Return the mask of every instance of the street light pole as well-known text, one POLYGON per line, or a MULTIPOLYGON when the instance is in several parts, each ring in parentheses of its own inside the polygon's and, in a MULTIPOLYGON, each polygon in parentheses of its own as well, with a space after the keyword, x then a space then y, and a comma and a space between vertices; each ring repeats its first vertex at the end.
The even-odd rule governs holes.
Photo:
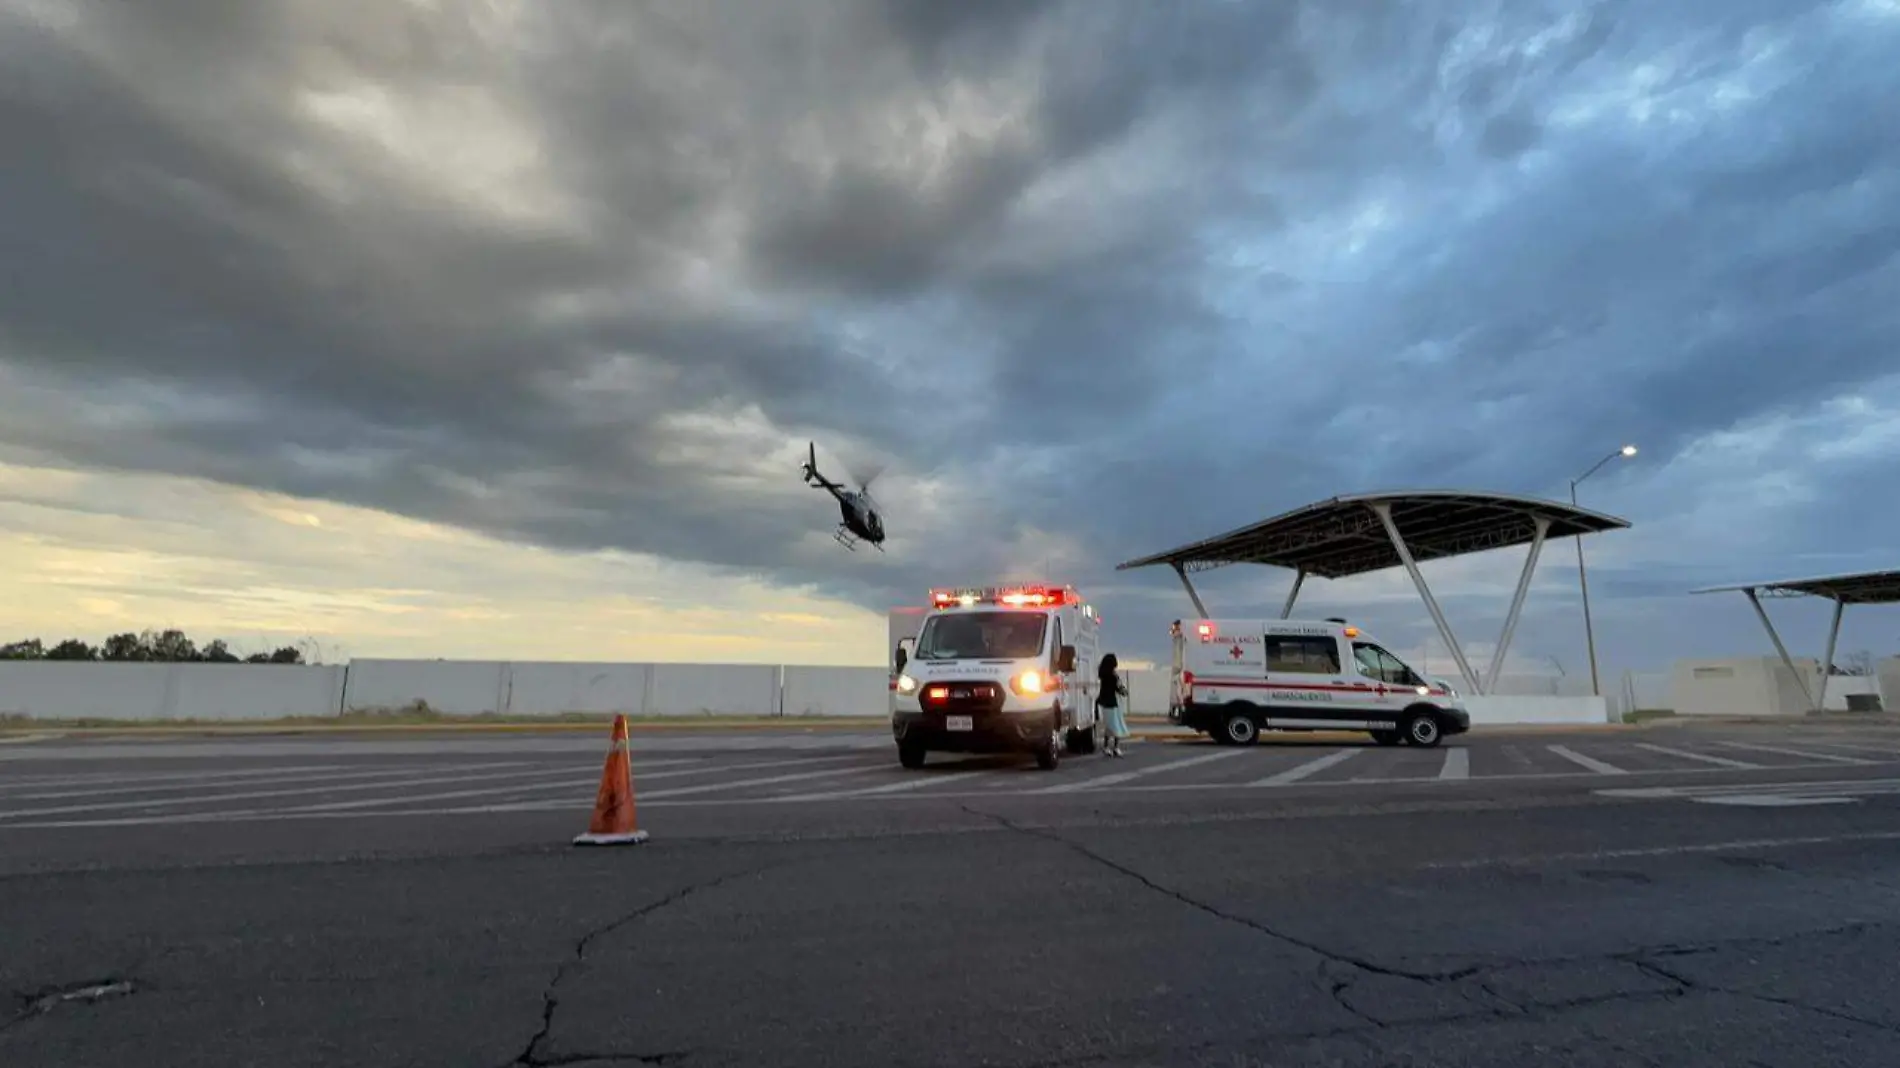
MULTIPOLYGON (((1601 696, 1599 669, 1594 638, 1581 533, 1575 537, 1580 589, 1586 632, 1586 638, 1593 696, 1601 696)), ((1581 475, 1570 480, 1570 496, 1573 507, 1578 507, 1577 487, 1613 459, 1633 457, 1638 452, 1635 445, 1626 445, 1604 457, 1581 475)))

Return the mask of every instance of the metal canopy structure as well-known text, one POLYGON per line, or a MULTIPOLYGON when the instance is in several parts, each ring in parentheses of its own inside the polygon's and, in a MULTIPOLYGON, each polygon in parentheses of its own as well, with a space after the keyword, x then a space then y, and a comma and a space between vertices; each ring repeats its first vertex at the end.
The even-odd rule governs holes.
POLYGON ((1307 575, 1336 579, 1404 566, 1472 692, 1482 694, 1496 684, 1544 543, 1551 537, 1568 537, 1630 527, 1626 520, 1559 502, 1504 494, 1441 490, 1381 493, 1335 497, 1221 535, 1118 565, 1118 571, 1163 564, 1173 567, 1197 610, 1204 618, 1210 615, 1188 576, 1232 564, 1250 563, 1292 569, 1296 576, 1280 617, 1289 618, 1307 575), (1419 570, 1418 563, 1527 544, 1530 548, 1493 660, 1481 684, 1419 570))
POLYGON ((1755 582, 1704 588, 1690 591, 1695 594, 1739 592, 1746 596, 1784 664, 1795 678, 1814 711, 1823 710, 1826 694, 1826 681, 1831 675, 1845 607, 1850 604, 1875 605, 1900 603, 1900 569, 1799 579, 1755 582), (1822 682, 1819 695, 1810 689, 1761 603, 1761 598, 1791 598, 1805 596, 1818 597, 1834 601, 1834 607, 1820 669, 1822 682))

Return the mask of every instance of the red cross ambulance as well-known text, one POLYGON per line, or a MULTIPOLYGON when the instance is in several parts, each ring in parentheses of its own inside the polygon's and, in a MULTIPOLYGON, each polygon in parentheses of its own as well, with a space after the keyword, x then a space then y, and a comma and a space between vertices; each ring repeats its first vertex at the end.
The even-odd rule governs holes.
POLYGON ((1044 771, 1056 768, 1063 753, 1088 753, 1100 747, 1102 728, 1094 708, 1095 671, 1099 649, 1099 617, 1071 586, 1032 585, 931 590, 931 605, 914 637, 900 640, 895 651, 891 722, 901 764, 909 768, 922 767, 929 751, 972 753, 1029 752, 1044 771))
POLYGON ((1340 620, 1303 621, 1277 620, 1201 620, 1173 625, 1172 695, 1170 717, 1225 744, 1253 745, 1261 730, 1367 730, 1380 745, 1438 746, 1445 736, 1467 732, 1471 720, 1457 692, 1445 682, 1423 676, 1359 629, 1340 620))

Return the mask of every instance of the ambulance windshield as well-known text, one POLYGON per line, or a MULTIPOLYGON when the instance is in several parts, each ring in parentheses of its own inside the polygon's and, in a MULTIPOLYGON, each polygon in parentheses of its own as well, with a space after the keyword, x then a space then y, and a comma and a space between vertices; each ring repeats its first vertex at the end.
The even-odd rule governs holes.
POLYGON ((935 616, 927 620, 918 638, 914 658, 921 661, 964 659, 1024 659, 1041 655, 1048 617, 1036 612, 992 611, 961 613, 935 616))

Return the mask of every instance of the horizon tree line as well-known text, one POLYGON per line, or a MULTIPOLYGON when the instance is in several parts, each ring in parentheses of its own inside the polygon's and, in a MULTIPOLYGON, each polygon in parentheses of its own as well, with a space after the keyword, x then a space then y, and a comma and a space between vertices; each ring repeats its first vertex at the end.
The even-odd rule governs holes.
POLYGON ((0 645, 0 661, 130 662, 167 663, 305 664, 303 651, 295 645, 286 645, 269 652, 259 652, 242 656, 232 651, 225 639, 214 639, 201 648, 181 630, 173 628, 160 631, 125 632, 108 636, 101 645, 95 646, 77 638, 67 638, 49 646, 36 637, 0 645))

